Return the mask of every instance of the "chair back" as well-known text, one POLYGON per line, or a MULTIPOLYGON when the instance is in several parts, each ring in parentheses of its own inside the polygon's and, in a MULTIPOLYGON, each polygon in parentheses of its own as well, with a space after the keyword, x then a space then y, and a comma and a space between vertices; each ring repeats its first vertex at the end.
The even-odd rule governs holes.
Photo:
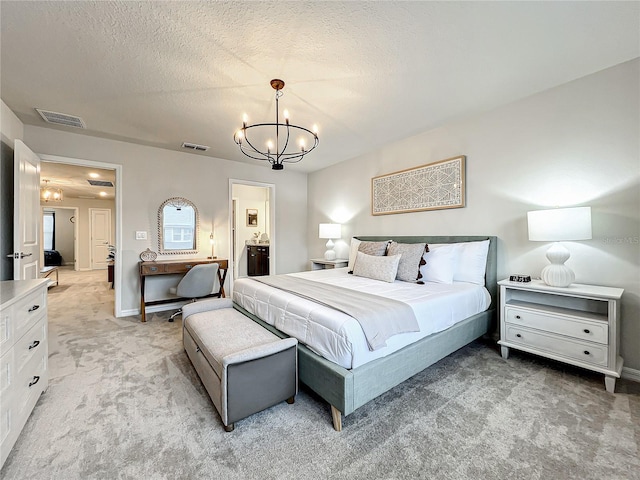
POLYGON ((186 275, 182 278, 177 287, 177 295, 181 297, 190 298, 198 298, 203 297, 212 293, 217 275, 219 266, 217 263, 212 263, 208 264, 202 264, 196 265, 189 270, 186 275))

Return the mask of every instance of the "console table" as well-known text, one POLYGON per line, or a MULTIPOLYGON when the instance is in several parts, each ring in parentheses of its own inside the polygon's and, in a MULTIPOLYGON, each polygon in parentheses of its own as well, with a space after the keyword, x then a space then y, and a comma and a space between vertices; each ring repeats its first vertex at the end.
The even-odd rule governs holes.
POLYGON ((145 280, 147 276, 178 274, 184 274, 194 266, 200 264, 216 263, 219 265, 218 274, 220 289, 217 293, 213 293, 209 296, 225 297, 224 286, 228 268, 228 261, 225 259, 192 259, 188 260, 175 260, 143 261, 139 262, 139 273, 141 293, 141 300, 140 309, 142 322, 146 321, 145 306, 171 303, 182 300, 190 300, 182 297, 175 297, 147 302, 145 302, 145 280))

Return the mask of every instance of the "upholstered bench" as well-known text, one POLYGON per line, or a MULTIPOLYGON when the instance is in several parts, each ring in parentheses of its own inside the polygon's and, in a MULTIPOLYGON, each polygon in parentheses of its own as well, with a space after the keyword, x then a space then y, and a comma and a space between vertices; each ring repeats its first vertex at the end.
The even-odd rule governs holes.
POLYGON ((224 298, 201 301, 183 306, 183 345, 221 418, 226 431, 233 431, 235 422, 283 401, 293 404, 297 389, 297 340, 293 338, 282 339, 257 324, 233 308, 231 299, 224 298))

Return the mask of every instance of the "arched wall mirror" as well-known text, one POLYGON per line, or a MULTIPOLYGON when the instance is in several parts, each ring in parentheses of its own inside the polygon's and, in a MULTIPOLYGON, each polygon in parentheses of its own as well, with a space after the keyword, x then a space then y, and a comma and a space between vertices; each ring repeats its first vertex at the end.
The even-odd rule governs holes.
POLYGON ((172 197, 162 203, 158 211, 158 231, 159 253, 164 254, 190 254, 197 253, 198 245, 197 245, 199 233, 199 215, 196 206, 190 201, 181 197, 172 197))

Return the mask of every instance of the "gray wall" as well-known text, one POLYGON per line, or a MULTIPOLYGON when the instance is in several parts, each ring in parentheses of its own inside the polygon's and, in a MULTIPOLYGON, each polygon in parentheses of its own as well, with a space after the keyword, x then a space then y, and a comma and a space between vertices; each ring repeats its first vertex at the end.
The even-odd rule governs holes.
MULTIPOLYGON (((140 253, 148 247, 157 252, 157 211, 162 202, 170 197, 181 196, 193 201, 199 210, 201 224, 199 240, 200 254, 186 257, 205 257, 210 254, 209 234, 215 222, 216 256, 229 259, 229 182, 230 178, 275 184, 275 235, 283 241, 275 243, 276 267, 277 274, 303 270, 307 264, 307 175, 287 170, 277 173, 266 166, 241 163, 190 153, 177 152, 34 126, 25 126, 25 143, 36 153, 122 165, 122 182, 115 187, 122 192, 122 243, 117 245, 117 259, 122 262, 121 306, 123 314, 135 314, 139 307, 139 286, 137 265, 140 253), (148 231, 148 240, 135 240, 135 231, 148 231)), ((177 282, 174 278, 156 279, 149 283, 149 299, 165 296, 169 287, 177 282)), ((169 255, 161 258, 186 258, 183 256, 169 255)))
MULTIPOLYGON (((111 209, 112 231, 112 239, 115 239, 116 224, 115 203, 113 200, 72 198, 65 196, 63 201, 55 203, 56 206, 67 207, 74 207, 78 208, 78 215, 75 220, 78 230, 78 258, 76 259, 77 269, 83 271, 91 270, 91 251, 90 208, 111 209)), ((73 258, 73 253, 65 255, 61 252, 66 264, 73 258)), ((50 208, 52 204, 50 203, 41 202, 41 207, 45 208, 50 208)), ((61 212, 69 212, 63 215, 72 215, 73 210, 60 209, 61 212)), ((58 250, 58 243, 56 239, 56 250, 58 250)), ((67 218, 66 222, 69 223, 67 218)))
POLYGON ((528 241, 526 211, 549 207, 579 205, 592 206, 593 240, 567 243, 572 255, 567 264, 576 272, 576 282, 625 288, 622 303, 622 354, 628 367, 640 370, 640 175, 638 134, 640 130, 639 87, 640 60, 634 60, 535 95, 476 117, 464 119, 387 146, 379 150, 309 175, 309 199, 308 238, 311 256, 322 256, 325 241, 318 238, 318 224, 330 220, 343 222, 343 241, 336 245, 338 256, 347 257, 347 242, 352 235, 391 234, 400 235, 423 234, 486 234, 499 236, 499 274, 503 279, 510 273, 527 273, 537 277, 546 263, 545 252, 550 244, 528 241), (372 177, 456 156, 467 155, 465 208, 372 217, 370 211, 370 183, 372 177))

